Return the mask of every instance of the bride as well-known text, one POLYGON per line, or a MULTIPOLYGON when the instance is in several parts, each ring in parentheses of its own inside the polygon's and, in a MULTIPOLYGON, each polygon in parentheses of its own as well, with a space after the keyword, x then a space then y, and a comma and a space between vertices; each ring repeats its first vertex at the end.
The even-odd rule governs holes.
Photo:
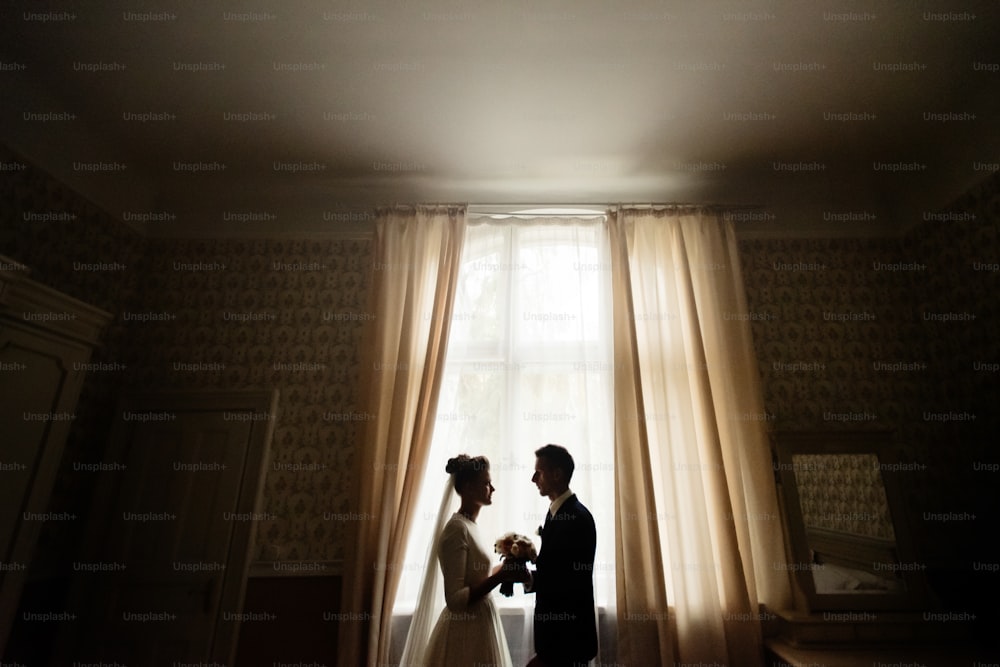
MULTIPOLYGON (((449 460, 446 469, 451 476, 451 485, 461 498, 461 507, 446 522, 435 544, 435 550, 443 579, 443 586, 446 608, 441 612, 426 644, 422 641, 421 632, 420 609, 415 613, 401 663, 405 665, 446 665, 450 667, 467 667, 478 666, 511 667, 512 663, 496 606, 490 596, 492 589, 506 581, 524 581, 527 572, 514 566, 506 567, 502 564, 490 568, 491 556, 479 535, 476 520, 482 507, 491 504, 493 491, 488 460, 484 456, 472 457, 460 455, 449 460)), ((433 573, 429 572, 424 584, 424 591, 435 590, 435 586, 427 581, 433 578, 433 573)), ((429 608, 432 602, 421 595, 420 607, 429 608)))

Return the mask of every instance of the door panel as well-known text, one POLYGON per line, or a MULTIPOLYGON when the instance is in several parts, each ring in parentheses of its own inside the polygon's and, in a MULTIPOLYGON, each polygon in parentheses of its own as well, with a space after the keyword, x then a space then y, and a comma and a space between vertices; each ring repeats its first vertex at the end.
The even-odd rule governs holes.
POLYGON ((90 552, 101 555, 89 574, 81 575, 94 595, 78 602, 81 634, 71 657, 78 662, 116 660, 128 664, 167 664, 185 661, 229 660, 238 627, 223 620, 223 612, 239 612, 253 532, 252 516, 256 505, 270 427, 269 420, 233 418, 253 412, 273 414, 273 405, 250 407, 235 394, 216 395, 144 397, 128 402, 120 412, 111 450, 119 469, 109 478, 100 514, 103 519, 102 537, 90 552))
POLYGON ((73 370, 74 364, 89 359, 89 349, 74 341, 65 341, 4 321, 0 303, 0 562, 6 566, 0 569, 0 657, 6 653, 8 634, 15 623, 17 610, 49 505, 50 496, 62 457, 65 441, 75 417, 74 411, 84 372, 73 370))

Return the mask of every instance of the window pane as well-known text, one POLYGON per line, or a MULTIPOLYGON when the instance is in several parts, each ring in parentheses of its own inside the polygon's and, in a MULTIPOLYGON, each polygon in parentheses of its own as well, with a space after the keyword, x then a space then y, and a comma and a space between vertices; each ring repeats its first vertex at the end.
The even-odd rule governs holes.
POLYGON ((596 295, 600 292, 598 282, 601 278, 598 249, 592 245, 583 247, 565 242, 558 244, 536 241, 518 248, 519 265, 524 267, 517 275, 518 312, 512 313, 517 326, 515 337, 526 344, 596 340, 599 329, 598 301, 596 295))
POLYGON ((436 436, 448 442, 460 443, 470 452, 493 451, 500 445, 500 438, 504 431, 501 418, 503 413, 504 383, 503 374, 488 369, 493 366, 474 363, 450 365, 442 383, 436 426, 436 436))
MULTIPOLYGON (((403 609, 415 599, 433 524, 447 459, 460 453, 489 457, 495 492, 492 505, 481 512, 477 521, 482 539, 489 544, 506 530, 527 534, 541 547, 535 528, 543 522, 549 499, 540 497, 532 481, 535 449, 549 442, 563 445, 573 454, 577 467, 570 486, 594 515, 598 533, 595 593, 599 604, 613 601, 614 529, 610 311, 610 273, 602 260, 606 255, 604 226, 600 223, 580 224, 492 224, 471 226, 467 230, 430 460, 418 507, 419 512, 407 551, 406 568, 397 602, 403 609)), ((535 599, 517 589, 514 598, 493 597, 498 605, 532 607, 535 599)))

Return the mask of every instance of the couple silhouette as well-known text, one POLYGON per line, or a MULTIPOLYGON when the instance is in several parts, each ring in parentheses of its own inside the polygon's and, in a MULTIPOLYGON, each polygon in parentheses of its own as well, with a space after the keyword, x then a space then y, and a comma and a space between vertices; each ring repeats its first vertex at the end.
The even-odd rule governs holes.
POLYGON ((460 455, 449 460, 446 469, 455 492, 461 497, 461 508, 448 519, 433 548, 442 576, 446 608, 441 612, 425 646, 413 649, 411 664, 456 667, 513 667, 500 617, 491 595, 493 589, 504 582, 523 583, 525 593, 536 595, 533 623, 535 654, 526 667, 574 667, 587 664, 598 653, 593 583, 593 570, 596 547, 596 530, 592 515, 569 488, 575 465, 572 456, 563 446, 548 444, 537 450, 532 482, 551 503, 539 532, 541 543, 534 569, 509 561, 491 567, 491 555, 480 538, 476 521, 483 506, 491 505, 494 490, 488 458, 460 455))

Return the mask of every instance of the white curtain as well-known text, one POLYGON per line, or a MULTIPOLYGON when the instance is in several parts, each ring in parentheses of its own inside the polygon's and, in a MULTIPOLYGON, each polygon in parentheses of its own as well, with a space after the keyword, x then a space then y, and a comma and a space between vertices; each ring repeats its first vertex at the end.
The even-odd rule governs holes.
MULTIPOLYGON (((605 219, 597 218, 470 219, 466 231, 433 441, 409 540, 394 612, 400 621, 394 641, 399 649, 425 568, 438 566, 427 562, 428 544, 434 537, 440 485, 447 459, 459 453, 488 456, 495 490, 492 506, 484 507, 477 521, 483 540, 491 544, 502 532, 515 531, 529 536, 539 545, 535 531, 542 522, 550 500, 540 497, 531 481, 536 449, 549 442, 567 446, 577 463, 571 487, 593 513, 599 534, 595 567, 596 595, 606 627, 614 628, 614 517, 613 507, 612 362, 610 261, 605 219)), ((512 599, 493 594, 501 610, 514 664, 525 664, 532 653, 531 618, 535 597, 523 593, 519 584, 512 599)), ((460 501, 453 493, 450 508, 456 510, 460 501)), ((601 661, 614 662, 609 652, 601 661)), ((606 641, 604 651, 614 651, 606 641)))
POLYGON ((620 632, 623 664, 642 665, 683 663, 760 665, 762 657, 758 602, 766 602, 780 609, 791 605, 788 576, 772 566, 784 556, 782 530, 764 425, 762 400, 734 234, 731 226, 711 211, 687 208, 647 207, 615 210, 610 217, 616 267, 615 304, 632 325, 616 328, 617 362, 631 365, 616 381, 617 421, 616 458, 621 465, 616 490, 619 512, 624 512, 619 534, 618 601, 625 625, 620 632), (655 608, 660 589, 665 595, 659 614, 655 608), (636 582, 638 576, 653 576, 653 581, 636 582), (666 618, 667 603, 674 609, 674 617, 666 618), (622 413, 627 404, 640 415, 622 413))
POLYGON ((359 456, 357 514, 367 520, 356 521, 345 565, 344 593, 341 612, 346 620, 339 624, 338 664, 344 667, 385 665, 389 649, 392 604, 401 576, 400 561, 411 530, 425 530, 414 517, 420 477, 416 472, 424 470, 430 449, 464 231, 465 207, 417 206, 380 210, 377 218, 373 272, 372 302, 376 317, 367 333, 362 354, 366 368, 361 389, 365 410, 375 418, 366 422, 363 443, 359 456))

